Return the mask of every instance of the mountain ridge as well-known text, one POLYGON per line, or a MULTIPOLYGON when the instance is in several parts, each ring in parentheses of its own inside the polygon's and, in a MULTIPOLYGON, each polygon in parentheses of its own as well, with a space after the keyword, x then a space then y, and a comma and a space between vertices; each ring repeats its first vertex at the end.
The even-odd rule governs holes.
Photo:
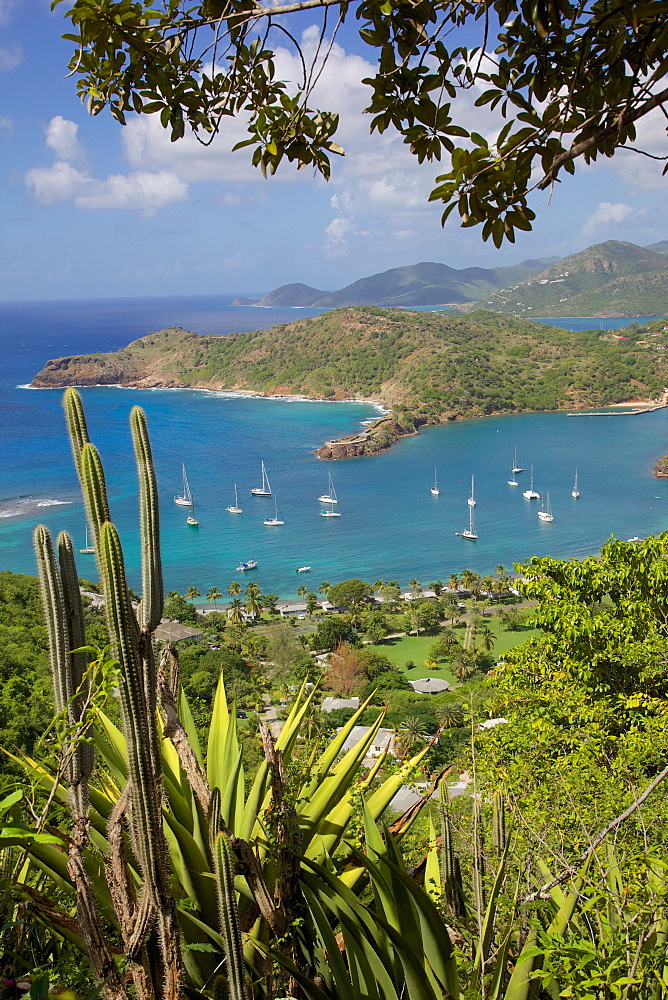
POLYGON ((516 265, 506 265, 495 268, 472 267, 457 269, 445 264, 425 261, 388 270, 361 278, 336 291, 324 291, 299 282, 280 286, 263 296, 256 304, 263 307, 282 306, 324 308, 339 308, 364 305, 385 306, 415 306, 438 305, 470 302, 505 286, 539 273, 560 258, 549 257, 522 261, 516 265))

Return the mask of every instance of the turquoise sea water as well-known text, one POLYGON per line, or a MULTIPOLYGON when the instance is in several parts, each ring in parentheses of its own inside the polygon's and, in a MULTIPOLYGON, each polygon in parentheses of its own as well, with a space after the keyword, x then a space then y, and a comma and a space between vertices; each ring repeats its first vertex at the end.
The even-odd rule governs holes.
MULTIPOLYGON (((325 464, 312 453, 325 439, 358 429, 377 414, 371 405, 239 398, 197 391, 140 391, 104 387, 82 390, 92 439, 100 448, 107 472, 112 512, 123 539, 131 584, 138 586, 135 477, 127 419, 131 405, 143 405, 148 417, 162 498, 162 531, 166 586, 171 589, 226 587, 232 579, 256 579, 262 590, 289 598, 304 583, 316 590, 322 580, 396 578, 403 586, 414 577, 426 583, 470 567, 483 573, 537 554, 581 556, 595 551, 610 534, 623 538, 668 529, 668 483, 652 477, 654 460, 668 451, 668 409, 634 417, 568 418, 564 413, 542 413, 456 423, 404 439, 382 456, 325 464), (274 514, 273 500, 251 497, 249 489, 260 484, 260 463, 264 459, 286 525, 265 527, 263 519, 274 514), (186 526, 187 510, 172 503, 174 494, 181 491, 181 462, 186 462, 200 528, 186 526), (537 517, 538 504, 522 499, 533 463, 537 491, 550 494, 555 522, 543 523, 537 517), (317 497, 326 491, 328 470, 334 476, 341 518, 321 518, 317 497), (470 475, 475 474, 477 542, 469 542, 454 534, 467 526, 470 475), (521 487, 508 487, 514 446, 526 472, 518 476, 521 487), (260 566, 251 574, 234 573, 236 565, 252 554, 260 566), (243 515, 227 514, 236 481, 243 515), (577 467, 582 496, 577 502, 569 496, 577 467), (435 465, 442 495, 430 495, 435 465), (302 564, 313 567, 308 574, 295 574, 302 564)), ((264 327, 312 312, 229 307, 229 298, 118 300, 107 302, 3 304, 0 319, 0 568, 34 573, 31 532, 38 522, 73 533, 77 548, 84 545, 84 517, 62 418, 59 391, 20 389, 50 356, 118 347, 150 331, 176 323, 204 333, 264 327)), ((80 556, 80 575, 97 577, 93 557, 80 556)))

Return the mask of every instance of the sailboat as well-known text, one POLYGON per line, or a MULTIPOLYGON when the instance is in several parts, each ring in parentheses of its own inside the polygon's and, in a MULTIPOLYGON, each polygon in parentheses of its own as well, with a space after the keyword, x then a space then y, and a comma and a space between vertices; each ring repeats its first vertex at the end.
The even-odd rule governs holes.
POLYGON ((266 518, 263 523, 266 525, 284 525, 285 522, 279 516, 276 496, 275 498, 275 514, 273 518, 266 518))
POLYGON ((436 496, 440 495, 440 489, 438 488, 437 475, 437 470, 435 466, 434 471, 434 485, 432 486, 430 491, 432 495, 436 496))
POLYGON ((237 566, 235 571, 242 571, 251 570, 257 568, 258 562, 252 558, 252 545, 251 547, 251 554, 248 560, 244 560, 237 566))
POLYGON ((183 483, 183 491, 181 495, 174 496, 174 502, 179 505, 184 506, 192 506, 192 496, 189 485, 186 471, 185 464, 182 465, 183 483))
POLYGON ((475 528, 473 507, 469 505, 469 528, 457 533, 462 537, 471 540, 477 540, 478 536, 475 528))
POLYGON ((476 501, 474 497, 474 476, 472 476, 471 487, 471 494, 468 500, 468 504, 471 508, 476 506, 476 501))
POLYGON ((226 510, 231 513, 236 514, 241 514, 243 511, 241 507, 239 507, 238 502, 237 485, 235 482, 234 486, 235 500, 233 505, 227 506, 226 510))
POLYGON ((331 473, 328 474, 329 479, 328 490, 327 494, 322 495, 318 498, 320 503, 337 504, 338 502, 332 479, 331 473))
POLYGON ((507 480, 508 485, 515 486, 519 486, 519 482, 514 478, 515 472, 514 464, 511 475, 511 479, 507 480))
POLYGON ((187 524, 194 527, 198 527, 200 522, 196 519, 194 515, 195 511, 194 507, 194 503, 195 502, 191 501, 191 511, 186 520, 187 524))
POLYGON ((575 477, 573 489, 571 493, 571 496, 576 499, 580 497, 580 493, 578 489, 578 473, 576 469, 575 473, 575 477))
POLYGON ((513 466, 512 471, 513 475, 524 471, 524 469, 518 465, 517 460, 517 450, 515 446, 514 451, 514 455, 513 466))
POLYGON ((86 526, 85 533, 85 547, 78 550, 82 554, 95 554, 95 549, 93 545, 89 545, 87 524, 86 526))
POLYGON ((271 496, 271 489, 267 473, 265 467, 263 460, 261 464, 262 472, 262 487, 251 488, 250 492, 254 495, 267 497, 271 496))
POLYGON ((530 479, 530 488, 522 493, 525 498, 530 500, 535 499, 540 499, 540 494, 534 490, 533 466, 531 466, 530 479))
POLYGON ((320 516, 325 517, 341 517, 341 514, 339 512, 332 509, 326 509, 320 511, 320 516))
POLYGON ((550 522, 554 520, 551 509, 550 498, 549 492, 547 493, 545 503, 542 509, 538 512, 538 516, 541 520, 550 522))

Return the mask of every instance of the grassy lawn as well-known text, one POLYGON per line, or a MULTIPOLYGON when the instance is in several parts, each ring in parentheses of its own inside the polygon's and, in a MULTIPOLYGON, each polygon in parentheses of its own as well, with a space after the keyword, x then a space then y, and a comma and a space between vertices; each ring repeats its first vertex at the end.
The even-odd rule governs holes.
MULTIPOLYGON (((430 676, 437 677, 448 681, 452 684, 459 683, 443 662, 436 670, 430 670, 423 666, 430 647, 437 639, 437 634, 421 634, 417 636, 413 635, 387 640, 381 644, 367 647, 384 654, 394 663, 404 669, 407 661, 415 662, 415 667, 404 672, 408 681, 430 676)), ((497 619, 485 618, 496 638, 491 654, 497 657, 507 650, 523 643, 532 636, 539 634, 538 630, 506 631, 497 619)), ((462 624, 454 627, 460 641, 464 640, 465 628, 462 624)))

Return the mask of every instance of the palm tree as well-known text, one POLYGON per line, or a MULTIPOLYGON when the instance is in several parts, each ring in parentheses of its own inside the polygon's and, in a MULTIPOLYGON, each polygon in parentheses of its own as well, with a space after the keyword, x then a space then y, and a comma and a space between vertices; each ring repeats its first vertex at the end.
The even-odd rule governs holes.
POLYGON ((465 653, 456 658, 452 666, 452 671, 459 681, 462 682, 466 680, 472 676, 475 670, 474 666, 469 655, 465 653))
POLYGON ((373 593, 381 592, 385 584, 382 579, 377 579, 373 585, 373 593))
POLYGON ((216 606, 216 602, 222 597, 221 591, 216 587, 211 587, 207 592, 206 597, 206 601, 210 604, 216 606))
POLYGON ((477 634, 477 638, 480 642, 480 647, 486 652, 490 652, 493 647, 496 638, 490 627, 486 625, 479 629, 477 634))
POLYGON ((304 597, 306 597, 309 592, 309 588, 307 586, 303 585, 299 587, 297 592, 299 596, 304 597))
POLYGON ((439 579, 429 584, 428 585, 428 589, 432 590, 437 598, 440 597, 444 588, 444 585, 442 580, 439 579))
POLYGON ((462 726, 464 718, 463 706, 457 702, 448 702, 437 707, 435 713, 441 729, 447 729, 458 728, 462 726))
POLYGON ((421 596, 423 592, 422 584, 416 579, 411 580, 409 585, 411 590, 412 597, 417 598, 421 596))
POLYGON ((236 580, 234 580, 228 585, 227 590, 231 596, 236 597, 241 591, 241 587, 240 583, 236 580))
POLYGON ((193 586, 188 587, 184 596, 185 599, 193 601, 197 599, 201 596, 199 589, 193 586))
POLYGON ((318 589, 319 592, 326 596, 332 585, 327 581, 323 581, 320 585, 318 589))
POLYGON ((480 579, 479 575, 470 569, 465 569, 461 575, 461 582, 463 587, 467 590, 471 592, 480 579))
POLYGON ((459 587, 459 578, 457 574, 451 574, 448 579, 448 586, 450 590, 457 591, 459 587))
POLYGON ((236 597, 235 597, 230 604, 227 612, 229 620, 231 624, 237 626, 242 624, 244 620, 242 612, 243 608, 242 602, 236 597))
POLYGON ((413 750, 426 742, 430 735, 423 722, 419 717, 413 716, 407 716, 400 725, 397 734, 397 742, 399 743, 403 758, 412 755, 413 750))
POLYGON ((246 612, 254 618, 260 614, 262 608, 261 601, 261 595, 259 587, 256 582, 250 582, 247 586, 244 593, 245 601, 244 601, 246 612))
POLYGON ((318 602, 317 595, 314 593, 309 591, 306 595, 307 613, 308 611, 309 616, 312 616, 318 606, 318 602))

